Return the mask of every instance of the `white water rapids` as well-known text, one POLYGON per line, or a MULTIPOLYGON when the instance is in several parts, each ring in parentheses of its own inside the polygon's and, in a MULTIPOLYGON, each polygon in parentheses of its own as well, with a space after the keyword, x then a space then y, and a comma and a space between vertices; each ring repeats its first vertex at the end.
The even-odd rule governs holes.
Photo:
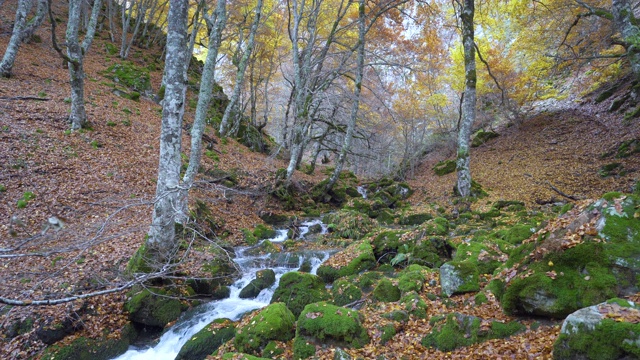
MULTIPOLYGON (((163 335, 155 346, 142 349, 131 346, 128 351, 114 360, 174 360, 183 345, 194 335, 214 320, 220 318, 228 318, 232 320, 237 320, 245 313, 268 305, 282 275, 288 272, 297 270, 305 260, 310 261, 312 268, 311 273, 315 274, 319 266, 329 257, 330 251, 311 251, 304 253, 288 254, 275 260, 272 255, 249 256, 244 254, 248 248, 236 248, 236 256, 234 260, 240 269, 241 277, 230 286, 231 290, 229 298, 210 302, 197 307, 183 314, 176 324, 163 335), (276 274, 276 281, 274 285, 264 290, 254 299, 242 299, 238 297, 241 290, 255 278, 257 271, 271 268, 276 274), (296 255, 299 257, 297 267, 292 267, 289 258, 296 255)), ((323 232, 327 230, 318 219, 301 223, 300 229, 300 238, 309 232, 309 227, 318 224, 322 224, 323 232)), ((281 242, 287 240, 287 230, 278 230, 275 237, 264 241, 281 242)))

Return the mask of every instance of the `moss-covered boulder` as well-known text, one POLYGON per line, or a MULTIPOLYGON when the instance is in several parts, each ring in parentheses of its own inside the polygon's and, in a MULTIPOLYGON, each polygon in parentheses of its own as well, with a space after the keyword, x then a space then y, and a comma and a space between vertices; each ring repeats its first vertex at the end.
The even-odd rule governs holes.
POLYGON ((640 306, 632 302, 620 299, 613 299, 606 302, 581 309, 571 314, 564 320, 560 334, 554 344, 554 359, 596 359, 600 360, 629 359, 635 359, 640 358, 640 314, 640 306))
POLYGON ((412 316, 423 319, 426 318, 427 314, 428 305, 416 291, 412 291, 407 293, 402 296, 399 301, 403 306, 406 312, 412 316))
POLYGON ((495 132, 491 131, 486 131, 483 129, 481 129, 472 135, 471 144, 472 147, 477 147, 481 145, 494 138, 499 137, 499 134, 495 132))
POLYGON ((333 303, 338 306, 344 306, 353 302, 361 299, 363 295, 362 290, 356 285, 350 281, 346 279, 339 279, 333 283, 331 291, 333 299, 333 303))
POLYGON ((454 261, 443 264, 440 268, 440 281, 443 294, 447 296, 469 292, 479 291, 479 273, 477 267, 473 263, 467 262, 459 262, 454 261))
POLYGON ((222 357, 223 360, 268 360, 272 358, 266 358, 254 356, 249 354, 241 353, 225 353, 222 357))
POLYGON ((451 351, 457 348, 482 342, 490 339, 505 338, 517 333, 526 329, 525 326, 516 321, 505 323, 482 319, 477 317, 456 313, 452 313, 443 318, 443 316, 430 319, 434 327, 430 333, 422 339, 422 345, 428 348, 435 348, 442 351, 451 351))
POLYGON ((326 215, 323 219, 323 221, 327 226, 333 237, 337 237, 351 239, 360 239, 373 230, 378 226, 377 221, 362 213, 354 210, 340 210, 340 211, 326 215))
POLYGON ((401 225, 406 225, 410 226, 423 224, 425 222, 432 219, 433 217, 431 214, 427 213, 414 213, 412 214, 408 214, 401 217, 400 218, 398 222, 401 225))
POLYGON ((325 344, 329 342, 338 346, 360 348, 369 342, 369 338, 366 328, 362 325, 363 317, 359 312, 342 307, 337 306, 324 302, 320 302, 307 305, 299 316, 297 324, 296 337, 294 344, 294 358, 307 358, 315 354, 315 348, 314 344, 325 344))
POLYGON ((446 219, 442 218, 437 218, 428 221, 409 231, 405 230, 390 230, 381 232, 372 238, 371 242, 374 248, 374 254, 378 262, 383 264, 387 263, 391 263, 396 266, 400 265, 404 266, 411 263, 432 267, 437 267, 450 259, 453 248, 445 237, 441 236, 434 236, 437 234, 446 234, 448 227, 446 219))
POLYGON ((403 294, 414 291, 419 292, 421 291, 423 287, 426 280, 425 274, 429 272, 429 269, 415 264, 413 264, 404 269, 400 274, 398 281, 398 288, 403 294))
POLYGON ((222 299, 228 297, 230 293, 229 285, 238 277, 238 269, 231 258, 222 253, 222 249, 216 249, 212 251, 214 257, 203 265, 199 272, 205 275, 197 278, 191 278, 187 280, 187 284, 199 295, 211 297, 213 299, 222 299))
POLYGON ((321 279, 316 275, 294 271, 284 274, 281 278, 277 288, 274 293, 271 299, 271 303, 279 302, 284 304, 295 316, 299 315, 307 304, 330 299, 330 295, 321 279))
POLYGON ((399 300, 401 296, 401 292, 399 288, 395 285, 387 278, 383 278, 377 285, 374 290, 372 294, 374 299, 383 302, 394 302, 399 300))
POLYGON ((47 348, 42 355, 42 359, 53 360, 107 360, 112 359, 126 352, 129 346, 137 336, 135 329, 131 324, 127 324, 117 332, 117 336, 113 336, 113 333, 105 331, 103 335, 97 338, 80 337, 65 345, 54 345, 47 348))
POLYGON ((128 300, 125 304, 125 310, 129 311, 129 316, 132 322, 147 326, 163 328, 172 321, 177 320, 181 313, 189 307, 176 298, 176 294, 171 294, 165 290, 160 288, 151 290, 148 288, 139 288, 137 287, 130 291, 128 300))
POLYGON ((285 304, 281 303, 272 303, 266 307, 250 319, 248 324, 238 330, 234 340, 234 344, 237 350, 250 354, 259 355, 264 347, 272 340, 287 341, 294 337, 295 317, 285 304))
POLYGON ((640 280, 640 225, 638 208, 640 199, 634 195, 606 194, 603 199, 591 204, 585 203, 580 204, 558 219, 553 220, 534 237, 526 241, 512 252, 509 260, 501 270, 496 282, 492 284, 492 290, 500 300, 503 308, 507 313, 545 316, 561 318, 581 308, 597 304, 615 296, 632 294, 638 291, 640 280))
POLYGON ((257 297, 262 290, 268 288, 274 284, 276 280, 275 272, 270 269, 264 269, 266 270, 261 270, 256 273, 256 278, 254 279, 239 292, 239 297, 244 299, 257 297))
POLYGON ((439 176, 443 176, 447 174, 452 173, 456 170, 456 161, 454 160, 444 160, 435 164, 433 168, 434 173, 439 176))
POLYGON ((322 265, 318 268, 317 273, 325 282, 330 283, 339 278, 360 273, 360 272, 374 268, 376 265, 376 261, 371 244, 368 241, 364 240, 350 245, 345 249, 333 255, 322 265))
POLYGON ((489 236, 474 237, 468 242, 461 243, 458 247, 455 255, 452 261, 470 263, 476 266, 479 274, 491 274, 508 260, 508 256, 514 247, 510 244, 502 240, 489 236))
POLYGON ((235 336, 235 323, 228 319, 220 318, 222 319, 216 319, 190 338, 182 347, 177 355, 176 360, 201 360, 210 355, 222 345, 231 339, 235 336))

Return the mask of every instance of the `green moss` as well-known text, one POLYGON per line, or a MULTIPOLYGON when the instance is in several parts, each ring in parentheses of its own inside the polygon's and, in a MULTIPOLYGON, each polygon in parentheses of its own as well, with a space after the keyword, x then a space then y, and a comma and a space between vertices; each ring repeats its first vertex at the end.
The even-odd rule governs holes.
POLYGON ((326 289, 324 284, 318 276, 310 274, 297 272, 290 272, 283 275, 280 280, 278 287, 275 291, 271 299, 271 303, 279 302, 284 303, 291 312, 297 317, 302 311, 306 305, 312 303, 329 299, 330 295, 326 289))
POLYGON ((471 316, 454 313, 446 316, 445 320, 441 318, 436 318, 434 322, 434 329, 426 336, 422 340, 422 345, 429 348, 435 348, 444 351, 451 351, 457 348, 482 342, 491 339, 504 338, 526 329, 526 327, 517 322, 513 322, 505 324, 495 321, 491 322, 490 330, 480 330, 481 323, 481 319, 471 316))
POLYGON ((129 292, 130 298, 125 304, 125 310, 129 312, 130 317, 133 322, 156 327, 164 327, 169 323, 177 319, 184 310, 188 307, 175 298, 164 289, 154 289, 152 293, 148 288, 141 289, 135 288, 129 292))
POLYGON ((454 160, 444 160, 437 163, 436 164, 433 168, 434 173, 439 176, 442 176, 447 174, 452 173, 456 170, 456 161, 454 160))
POLYGON ((130 343, 136 338, 136 331, 132 325, 126 324, 120 331, 120 336, 117 338, 108 337, 106 332, 100 337, 95 339, 91 338, 81 337, 76 339, 67 345, 54 345, 46 349, 42 355, 41 359, 54 360, 107 360, 112 359, 126 352, 130 343))
POLYGON ((378 226, 378 222, 367 215, 353 210, 342 210, 328 215, 323 218, 323 222, 330 225, 332 237, 336 237, 352 239, 360 239, 373 230, 378 226))
POLYGON ((398 287, 402 293, 405 293, 413 291, 421 291, 423 286, 426 279, 423 273, 423 268, 417 265, 412 265, 400 273, 398 281, 398 287))
POLYGON ((323 302, 308 304, 298 318, 296 337, 307 336, 324 343, 329 340, 334 341, 345 346, 360 348, 369 342, 369 337, 366 329, 362 324, 363 319, 361 314, 356 311, 323 302))
POLYGON ((216 319, 193 336, 184 344, 177 355, 176 360, 192 360, 203 359, 214 352, 223 344, 235 336, 235 325, 230 319, 216 319))
POLYGON ((482 129, 481 129, 476 132, 476 133, 472 135, 471 147, 477 147, 485 143, 491 139, 498 137, 499 135, 498 133, 491 131, 486 131, 482 129))
POLYGON ((329 283, 339 278, 356 274, 366 270, 374 268, 376 265, 376 261, 371 244, 367 241, 362 241, 348 246, 342 253, 352 258, 346 266, 339 268, 334 268, 328 265, 323 265, 319 267, 317 273, 324 281, 329 283))
POLYGON ((516 245, 520 243, 524 240, 530 237, 533 233, 531 225, 522 224, 518 224, 513 226, 508 230, 504 236, 504 240, 511 244, 516 245))
POLYGON ((381 345, 384 345, 396 335, 396 331, 394 326, 391 324, 387 324, 380 329, 382 333, 381 335, 380 342, 381 345))
POLYGON ((256 278, 252 280, 249 284, 243 288, 238 296, 241 298, 253 298, 257 297, 262 290, 267 288, 271 286, 275 283, 276 279, 275 272, 270 269, 264 269, 266 270, 261 270, 256 273, 256 278))
POLYGON ((404 307, 407 312, 414 317, 424 319, 427 315, 427 311, 428 307, 426 303, 415 290, 404 295, 399 301, 404 307))
POLYGON ((130 62, 124 61, 122 63, 114 64, 107 68, 103 75, 117 83, 122 84, 138 92, 143 92, 151 88, 148 69, 141 67, 139 67, 130 62))
POLYGON ((640 153, 640 138, 635 138, 637 139, 628 140, 621 143, 617 150, 615 158, 626 158, 638 153, 640 153))
POLYGON ((401 296, 401 292, 399 288, 393 284, 389 279, 383 278, 378 284, 375 288, 373 292, 373 297, 377 300, 383 302, 394 302, 399 300, 401 296))
POLYGON ((568 329, 572 334, 561 333, 554 344, 554 349, 553 351, 555 359, 570 359, 581 358, 593 360, 610 360, 626 358, 640 358, 640 347, 637 340, 640 339, 640 324, 635 324, 627 322, 617 322, 611 319, 604 319, 592 329, 587 329, 581 324, 578 329, 568 329))
POLYGON ((574 205, 573 203, 567 203, 560 208, 559 213, 561 215, 562 215, 568 212, 572 209, 573 209, 574 205))
POLYGON ((613 162, 615 163, 604 164, 606 165, 601 166, 598 172, 599 175, 603 178, 616 175, 622 175, 626 174, 626 170, 625 172, 624 167, 621 163, 617 162, 613 162))
POLYGON ((477 294, 476 295, 474 298, 474 304, 478 306, 488 302, 488 298, 486 296, 483 292, 481 292, 477 294))
POLYGON ((306 359, 311 357, 315 355, 316 349, 315 345, 310 343, 303 337, 296 337, 293 344, 294 359, 306 359))
POLYGON ((242 228, 241 231, 243 234, 244 239, 245 243, 246 243, 251 246, 257 244, 258 240, 253 234, 250 230, 242 228))
POLYGON ((361 290, 354 284, 344 279, 341 279, 334 282, 331 290, 333 298, 333 303, 338 306, 343 306, 354 302, 361 299, 363 294, 361 290))
POLYGON ((282 303, 272 303, 266 307, 253 317, 249 324, 238 331, 234 340, 234 345, 239 351, 257 355, 261 352, 262 348, 266 346, 271 340, 287 341, 293 338, 294 332, 295 317, 287 307, 282 303))

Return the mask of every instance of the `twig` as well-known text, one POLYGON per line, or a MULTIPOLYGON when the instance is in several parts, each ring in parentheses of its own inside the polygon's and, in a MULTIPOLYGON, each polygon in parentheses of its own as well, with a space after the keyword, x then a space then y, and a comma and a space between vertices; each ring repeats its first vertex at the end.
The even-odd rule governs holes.
POLYGON ((46 98, 27 96, 22 96, 12 97, 0 96, 0 100, 28 100, 43 101, 47 101, 51 100, 50 98, 46 98))
POLYGON ((546 184, 553 190, 560 195, 571 200, 578 201, 576 200, 580 200, 576 197, 571 195, 568 195, 561 191, 549 182, 550 181, 545 181, 546 184))

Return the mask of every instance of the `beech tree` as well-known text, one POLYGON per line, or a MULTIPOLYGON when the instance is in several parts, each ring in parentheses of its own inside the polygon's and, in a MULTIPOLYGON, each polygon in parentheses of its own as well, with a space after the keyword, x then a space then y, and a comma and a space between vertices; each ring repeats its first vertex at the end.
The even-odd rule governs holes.
POLYGON ((33 2, 30 0, 19 0, 12 34, 4 55, 0 64, 0 75, 4 77, 10 77, 20 44, 30 39, 35 31, 42 23, 47 12, 47 0, 38 0, 38 3, 35 15, 31 20, 27 21, 27 17, 33 2))
POLYGON ((142 255, 148 260, 152 261, 152 266, 159 270, 170 262, 177 250, 175 235, 175 222, 185 220, 184 208, 186 200, 186 189, 180 184, 181 152, 181 133, 187 82, 185 68, 185 63, 189 61, 187 24, 189 4, 188 0, 170 1, 168 20, 166 54, 164 76, 165 94, 162 113, 158 175, 152 222, 142 255))
POLYGON ((471 128, 475 120, 476 110, 476 69, 475 56, 474 33, 474 0, 463 0, 463 3, 458 2, 460 9, 460 18, 462 26, 462 39, 464 51, 465 79, 465 89, 462 101, 461 114, 461 119, 458 132, 458 146, 456 167, 457 175, 457 188, 460 196, 467 197, 471 195, 470 150, 470 142, 471 128))

